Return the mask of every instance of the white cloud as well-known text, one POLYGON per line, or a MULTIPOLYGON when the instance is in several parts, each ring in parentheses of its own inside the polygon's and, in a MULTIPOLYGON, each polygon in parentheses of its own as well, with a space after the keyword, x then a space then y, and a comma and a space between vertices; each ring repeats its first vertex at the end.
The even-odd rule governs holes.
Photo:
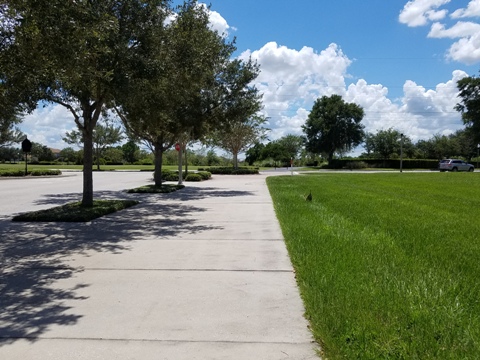
POLYGON ((225 36, 228 36, 229 31, 231 28, 228 24, 227 22, 218 12, 209 10, 209 16, 211 27, 212 29, 225 36))
MULTIPOLYGON (((480 61, 480 23, 471 21, 459 21, 450 26, 445 24, 439 23, 439 21, 445 19, 448 12, 447 10, 435 10, 450 2, 450 0, 412 0, 407 3, 401 12, 399 17, 399 21, 412 27, 426 25, 430 22, 434 22, 428 35, 429 38, 442 38, 459 39, 451 45, 446 54, 447 59, 456 61, 471 65, 480 61)), ((466 8, 461 8, 454 11, 450 16, 451 19, 470 18, 480 16, 480 0, 471 0, 466 8)))
POLYGON ((54 148, 62 149, 71 145, 66 144, 62 139, 66 132, 76 128, 72 114, 62 106, 58 105, 49 105, 45 107, 40 107, 32 113, 25 116, 20 128, 28 137, 32 141, 54 148))
POLYGON ((446 17, 448 10, 434 10, 450 2, 452 0, 412 0, 407 3, 404 7, 399 16, 399 21, 411 27, 422 26, 428 24, 429 21, 438 21, 446 17))
POLYGON ((480 0, 471 0, 468 5, 467 8, 462 8, 455 11, 451 14, 451 17, 455 19, 459 18, 474 17, 479 17, 480 15, 480 0))
MULTIPOLYGON (((448 134, 463 127, 460 115, 453 109, 458 100, 456 82, 467 75, 464 71, 454 71, 451 79, 439 84, 433 89, 427 89, 411 80, 406 81, 403 88, 403 95, 394 102, 389 97, 388 88, 380 84, 369 84, 366 79, 359 79, 349 85, 351 77, 348 71, 352 61, 346 56, 338 45, 334 44, 319 52, 310 47, 304 47, 298 51, 272 42, 266 44, 259 50, 244 52, 240 57, 244 59, 250 57, 260 65, 261 72, 255 83, 264 95, 264 113, 269 119, 268 127, 272 130, 269 135, 270 141, 289 134, 302 134, 302 127, 316 99, 324 95, 340 94, 348 102, 355 102, 365 109, 364 123, 366 131, 375 132, 381 129, 394 128, 406 134, 414 140, 427 139, 437 133, 448 134)), ((26 118, 21 128, 33 140, 57 148, 69 146, 61 141, 65 132, 75 128, 72 115, 61 106, 51 106, 37 110, 26 118)))
POLYGON ((300 50, 291 49, 273 42, 267 44, 257 51, 248 51, 242 54, 242 58, 251 57, 260 64, 261 73, 255 84, 264 93, 264 114, 269 117, 269 126, 272 130, 268 138, 272 140, 288 134, 302 134, 301 128, 307 118, 315 100, 323 95, 340 94, 348 102, 354 102, 363 107, 365 111, 364 123, 366 131, 373 132, 392 127, 406 134, 415 141, 429 138, 437 133, 451 133, 463 127, 460 116, 453 108, 458 101, 456 84, 458 80, 468 75, 462 71, 454 71, 451 79, 438 85, 433 89, 426 89, 412 81, 406 81, 403 90, 404 94, 396 103, 388 98, 388 88, 380 84, 369 84, 364 78, 347 86, 346 82, 350 77, 348 69, 352 62, 335 43, 319 53, 306 46, 300 50))
POLYGON ((448 51, 447 56, 450 59, 468 64, 470 65, 480 61, 480 24, 476 23, 459 21, 453 26, 447 29, 444 24, 434 23, 428 36, 432 38, 453 38, 451 39, 461 38, 452 44, 448 51))

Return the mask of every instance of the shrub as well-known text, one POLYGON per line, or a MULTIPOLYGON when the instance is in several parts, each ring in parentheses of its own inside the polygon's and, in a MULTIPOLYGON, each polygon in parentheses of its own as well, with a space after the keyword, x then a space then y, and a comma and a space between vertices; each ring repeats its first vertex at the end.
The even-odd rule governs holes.
POLYGON ((205 179, 199 174, 195 173, 190 173, 185 177, 185 181, 194 182, 199 182, 205 179))
POLYGON ((368 166, 368 164, 362 161, 350 161, 352 162, 347 162, 345 165, 346 168, 351 170, 358 169, 366 169, 368 166))
POLYGON ((243 167, 236 169, 232 167, 213 167, 208 170, 212 174, 217 174, 224 175, 228 174, 237 175, 242 175, 259 174, 259 172, 258 168, 253 168, 255 169, 243 167))
POLYGON ((211 179, 212 174, 210 173, 212 172, 204 171, 198 171, 197 174, 201 176, 203 180, 207 180, 211 179))
MULTIPOLYGON (((37 176, 53 176, 60 175, 62 174, 60 170, 28 170, 26 175, 37 176)), ((0 176, 11 177, 21 177, 25 176, 25 171, 23 170, 2 170, 4 171, 0 171, 0 176)))
POLYGON ((60 175, 62 174, 60 170, 32 170, 30 173, 31 176, 53 176, 60 175))

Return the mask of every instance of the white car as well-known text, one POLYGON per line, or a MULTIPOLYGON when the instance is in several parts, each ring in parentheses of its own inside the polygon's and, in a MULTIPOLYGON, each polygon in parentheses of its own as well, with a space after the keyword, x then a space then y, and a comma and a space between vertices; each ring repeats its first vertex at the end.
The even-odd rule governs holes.
POLYGON ((473 172, 475 167, 471 164, 469 164, 462 160, 456 159, 445 159, 440 161, 439 165, 439 169, 441 172, 448 171, 454 171, 452 172, 461 171, 466 171, 473 172))

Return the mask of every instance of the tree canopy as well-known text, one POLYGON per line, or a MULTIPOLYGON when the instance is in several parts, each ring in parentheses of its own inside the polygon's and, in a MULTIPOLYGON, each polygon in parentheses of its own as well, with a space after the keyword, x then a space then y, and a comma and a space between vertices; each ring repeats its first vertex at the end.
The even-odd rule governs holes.
POLYGON ((457 81, 457 86, 459 90, 459 96, 462 100, 454 107, 457 111, 461 112, 463 121, 466 126, 468 131, 472 134, 475 142, 480 143, 480 77, 467 77, 457 81))
POLYGON ((0 28, 0 65, 5 73, 4 80, 7 88, 21 89, 22 101, 29 104, 42 100, 62 105, 70 111, 78 128, 84 138, 83 206, 93 206, 93 181, 92 172, 93 150, 92 138, 94 129, 101 114, 123 88, 129 76, 139 76, 142 69, 143 59, 148 56, 148 43, 157 35, 169 13, 167 0, 133 0, 117 1, 113 0, 81 1, 44 0, 40 1, 10 0, 0 6, 1 15, 5 25, 0 28))
POLYGON ((327 154, 328 161, 331 162, 335 153, 338 152, 348 151, 362 143, 364 135, 364 126, 361 124, 364 114, 363 108, 356 104, 352 103, 347 103, 338 95, 333 95, 329 97, 324 96, 316 100, 305 124, 303 130, 306 136, 306 150, 318 154, 323 153, 327 154))

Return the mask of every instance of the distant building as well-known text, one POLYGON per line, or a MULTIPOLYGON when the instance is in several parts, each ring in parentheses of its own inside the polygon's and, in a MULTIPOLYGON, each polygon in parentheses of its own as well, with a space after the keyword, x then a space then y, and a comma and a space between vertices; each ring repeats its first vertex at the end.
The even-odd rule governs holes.
POLYGON ((50 148, 50 149, 52 152, 56 160, 57 159, 61 156, 60 155, 61 150, 59 149, 50 148))

